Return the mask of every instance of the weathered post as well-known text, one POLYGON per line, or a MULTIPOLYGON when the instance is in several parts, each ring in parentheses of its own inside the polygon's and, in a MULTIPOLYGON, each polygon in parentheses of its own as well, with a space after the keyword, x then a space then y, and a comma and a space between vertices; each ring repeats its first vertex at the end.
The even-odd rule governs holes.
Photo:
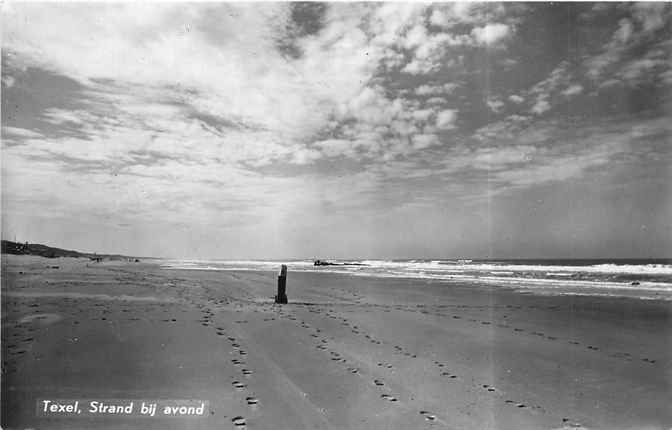
POLYGON ((287 304, 288 300, 286 294, 286 286, 287 266, 283 264, 281 268, 280 272, 278 276, 278 281, 277 294, 275 297, 275 303, 282 304, 287 304))

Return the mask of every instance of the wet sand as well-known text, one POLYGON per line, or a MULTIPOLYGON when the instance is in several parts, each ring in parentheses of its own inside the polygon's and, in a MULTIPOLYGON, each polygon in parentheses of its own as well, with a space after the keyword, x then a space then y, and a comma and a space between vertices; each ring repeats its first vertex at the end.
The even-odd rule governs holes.
POLYGON ((672 423, 672 308, 669 302, 603 297, 537 296, 491 286, 478 287, 443 282, 355 277, 324 273, 289 273, 287 284, 290 305, 274 306, 276 273, 166 270, 153 263, 92 263, 79 259, 48 259, 3 255, 2 280, 2 428, 71 429, 113 428, 200 429, 222 428, 277 429, 546 429, 573 428, 608 429, 670 429, 672 423), (211 402, 206 418, 138 418, 109 416, 97 418, 37 418, 36 398, 163 399, 199 399, 211 402))

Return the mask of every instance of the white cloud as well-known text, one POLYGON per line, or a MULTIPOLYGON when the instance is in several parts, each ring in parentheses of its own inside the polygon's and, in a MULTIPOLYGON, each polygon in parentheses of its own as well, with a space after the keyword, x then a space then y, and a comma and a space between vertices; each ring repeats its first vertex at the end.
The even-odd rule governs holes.
POLYGON ((478 43, 488 45, 493 45, 503 40, 510 34, 511 30, 508 25, 500 23, 496 23, 492 24, 488 24, 482 27, 476 27, 472 30, 472 34, 478 43))
POLYGON ((446 94, 450 94, 460 86, 454 83, 447 83, 442 85, 431 85, 425 84, 420 86, 415 89, 415 94, 420 96, 433 95, 446 94))
POLYGON ((419 110, 414 110, 412 113, 413 118, 417 121, 426 121, 434 114, 434 110, 432 109, 421 109, 419 110))
POLYGON ((411 74, 426 74, 437 71, 443 66, 451 66, 455 64, 454 59, 445 59, 446 51, 447 47, 452 46, 468 44, 470 39, 465 36, 455 36, 445 33, 441 33, 429 35, 424 31, 415 29, 419 27, 424 28, 424 26, 420 25, 411 30, 414 34, 407 35, 406 42, 406 47, 414 48, 414 55, 412 60, 401 71, 411 74))
POLYGON ((648 32, 657 30, 662 28, 665 24, 664 15, 665 17, 665 11, 668 6, 665 2, 637 2, 632 5, 632 7, 634 18, 640 22, 643 27, 643 30, 648 32))
POLYGON ((442 97, 434 97, 427 99, 426 103, 429 105, 433 105, 446 103, 446 99, 442 97))
POLYGON ((45 137, 39 133, 34 131, 16 127, 8 126, 2 126, 2 137, 5 138, 9 137, 36 138, 40 138, 45 137))
POLYGON ((438 113, 436 119, 436 127, 446 130, 448 129, 452 129, 456 127, 455 122, 457 115, 457 110, 453 109, 447 109, 438 113))
MULTIPOLYGON (((627 57, 627 53, 633 48, 640 49, 648 45, 654 47, 659 44, 650 42, 656 37, 660 37, 658 33, 667 26, 668 27, 672 15, 668 6, 665 2, 636 2, 623 7, 630 12, 630 17, 621 19, 609 42, 604 45, 602 52, 585 60, 584 64, 587 70, 588 76, 596 80, 602 77, 605 72, 614 68, 619 68, 619 64, 627 57)), ((649 56, 648 52, 639 54, 639 56, 649 56)), ((621 75, 628 71, 620 70, 621 75)))
POLYGON ((543 98, 539 98, 536 102, 534 106, 532 107, 531 112, 540 115, 546 112, 551 109, 551 106, 547 99, 543 98))
POLYGON ((631 61, 625 64, 623 68, 618 74, 627 81, 635 81, 644 77, 648 77, 649 73, 656 68, 662 68, 670 64, 667 60, 660 58, 644 58, 631 61))
POLYGON ((614 34, 614 38, 621 43, 626 43, 630 38, 633 32, 633 26, 630 20, 626 18, 624 18, 619 21, 619 27, 614 34))
POLYGON ((487 4, 472 2, 447 2, 435 4, 428 21, 433 25, 444 28, 450 28, 458 24, 485 24, 488 20, 503 14, 502 7, 493 3, 487 4))
POLYGON ((505 104, 500 98, 496 97, 488 97, 486 101, 486 103, 492 112, 497 113, 501 111, 505 105, 505 104))
POLYGON ((10 88, 14 86, 15 82, 15 78, 12 77, 12 76, 5 74, 3 74, 2 77, 2 85, 8 88, 10 88))
POLYGON ((430 16, 430 23, 435 26, 445 27, 450 24, 450 20, 447 12, 442 10, 436 7, 432 12, 430 16))
POLYGON ((524 163, 530 162, 537 151, 537 148, 531 145, 525 146, 514 146, 495 148, 489 147, 477 149, 472 155, 471 159, 474 167, 487 170, 504 168, 511 164, 524 163))
MULTIPOLYGON (((572 75, 568 61, 562 61, 551 71, 547 77, 533 86, 525 92, 526 96, 534 96, 535 102, 530 112, 540 115, 550 110, 552 106, 552 100, 558 93, 560 88, 570 86, 570 80, 572 75)), ((572 91, 578 90, 578 88, 573 88, 572 91)))
POLYGON ((436 135, 430 134, 420 134, 412 136, 413 145, 415 149, 424 149, 438 143, 438 139, 436 135))
POLYGON ((583 86, 579 84, 572 84, 563 91, 562 92, 563 95, 567 96, 571 96, 581 94, 583 91, 583 86))

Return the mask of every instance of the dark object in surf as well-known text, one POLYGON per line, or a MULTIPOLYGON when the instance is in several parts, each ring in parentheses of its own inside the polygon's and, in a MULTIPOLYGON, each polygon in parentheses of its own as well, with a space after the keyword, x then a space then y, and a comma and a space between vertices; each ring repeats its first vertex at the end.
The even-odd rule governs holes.
POLYGON ((354 263, 350 262, 338 263, 328 262, 330 261, 316 259, 315 261, 314 259, 314 266, 367 266, 367 264, 361 263, 354 263))
POLYGON ((636 281, 634 281, 630 284, 634 286, 640 285, 640 282, 636 281))
POLYGON ((281 268, 280 274, 278 276, 278 281, 277 294, 275 297, 275 303, 280 304, 287 304, 288 300, 286 294, 286 286, 287 266, 283 264, 281 268))
POLYGON ((314 266, 326 266, 337 265, 336 263, 332 263, 330 262, 317 259, 318 260, 314 260, 314 266))

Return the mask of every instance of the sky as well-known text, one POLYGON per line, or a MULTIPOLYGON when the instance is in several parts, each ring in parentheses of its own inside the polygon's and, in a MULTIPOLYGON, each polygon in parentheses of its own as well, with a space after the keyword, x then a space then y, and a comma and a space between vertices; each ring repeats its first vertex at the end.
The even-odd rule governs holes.
POLYGON ((672 257, 672 62, 672 3, 307 3, 2 3, 2 237, 91 252, 194 259, 301 258, 584 258, 672 257))

